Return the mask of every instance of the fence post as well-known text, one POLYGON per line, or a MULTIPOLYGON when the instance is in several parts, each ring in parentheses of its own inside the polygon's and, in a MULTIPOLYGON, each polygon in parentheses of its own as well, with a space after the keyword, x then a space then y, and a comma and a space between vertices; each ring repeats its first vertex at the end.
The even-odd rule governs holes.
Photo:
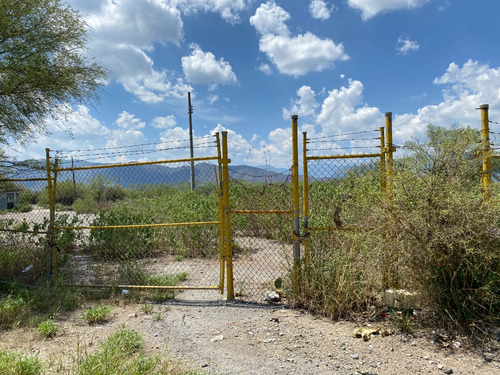
MULTIPOLYGON (((398 287, 398 256, 394 247, 391 243, 395 238, 395 234, 390 221, 393 219, 389 210, 388 218, 383 235, 384 241, 384 252, 382 270, 383 288, 394 287, 398 287)), ((384 157, 386 166, 385 167, 385 187, 386 193, 384 200, 386 201, 385 208, 388 209, 392 203, 393 195, 393 186, 394 164, 393 156, 394 150, 392 132, 392 112, 385 112, 385 153, 384 157)))
POLYGON ((231 233, 230 210, 229 187, 229 174, 228 167, 230 160, 228 157, 227 131, 222 131, 222 153, 223 175, 222 181, 223 187, 223 199, 225 235, 224 241, 226 269, 227 287, 227 299, 230 300, 234 299, 233 269, 232 262, 232 240, 231 233))
POLYGON ((218 199, 218 209, 219 231, 219 256, 220 268, 219 285, 220 293, 224 294, 225 276, 226 255, 225 248, 225 224, 224 207, 223 200, 224 198, 222 164, 222 156, 220 140, 220 132, 215 133, 217 147, 218 159, 218 171, 215 172, 216 186, 217 193, 218 199))
POLYGON ((392 112, 385 112, 386 128, 386 138, 385 136, 386 143, 386 147, 387 159, 386 157, 387 165, 387 181, 386 179, 387 196, 390 204, 392 200, 392 187, 393 165, 393 150, 392 127, 392 112))
POLYGON ((308 225, 309 199, 308 173, 307 147, 308 140, 307 139, 307 132, 303 132, 303 216, 304 234, 304 238, 305 264, 307 267, 310 263, 309 231, 308 225))
POLYGON ((49 202, 49 226, 48 230, 49 242, 49 282, 51 283, 53 279, 57 274, 57 250, 55 242, 55 216, 54 193, 54 188, 52 182, 51 170, 50 161, 50 149, 46 147, 46 160, 47 182, 47 186, 49 202))
POLYGON ((295 287, 298 287, 300 267, 300 221, 299 193, 298 172, 298 115, 292 115, 292 158, 293 162, 292 167, 292 201, 293 223, 294 256, 294 279, 295 287))
POLYGON ((481 121, 482 155, 482 171, 481 180, 482 182, 483 196, 486 201, 490 197, 491 179, 491 172, 492 170, 491 163, 489 131, 489 113, 488 115, 489 108, 489 104, 484 104, 479 107, 481 111, 481 121))
POLYGON ((380 154, 380 179, 381 189, 382 199, 385 200, 386 196, 386 179, 387 181, 386 174, 386 153, 384 152, 385 144, 384 127, 380 127, 380 139, 381 143, 380 154))

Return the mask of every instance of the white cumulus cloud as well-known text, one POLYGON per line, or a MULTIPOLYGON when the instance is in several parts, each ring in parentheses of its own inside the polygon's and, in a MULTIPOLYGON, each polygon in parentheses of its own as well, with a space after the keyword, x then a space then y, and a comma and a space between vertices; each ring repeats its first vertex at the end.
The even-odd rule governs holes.
POLYGON ((309 32, 293 37, 290 36, 290 32, 285 23, 290 17, 289 13, 282 8, 277 6, 272 0, 260 5, 256 11, 255 15, 250 18, 250 22, 261 35, 259 43, 259 47, 276 66, 281 73, 294 76, 299 76, 304 75, 310 72, 320 71, 333 66, 334 62, 349 59, 348 55, 344 53, 344 48, 342 44, 335 44, 331 39, 323 39, 309 32))
POLYGON ((322 20, 326 20, 330 18, 330 10, 328 7, 327 3, 323 0, 311 0, 309 7, 310 12, 313 18, 322 20))
POLYGON ((146 124, 134 115, 129 113, 125 111, 124 111, 119 114, 117 119, 115 122, 118 127, 122 129, 140 129, 144 128, 146 124))
POLYGON ((298 89, 296 93, 299 98, 292 100, 292 106, 289 108, 283 108, 283 118, 288 119, 295 114, 300 117, 305 116, 314 115, 315 111, 319 104, 316 101, 316 95, 310 86, 304 85, 298 89))
MULTIPOLYGON (((142 101, 148 103, 162 102, 167 97, 179 97, 192 88, 179 79, 171 79, 166 72, 155 69, 154 62, 149 53, 154 50, 154 45, 169 43, 179 44, 183 36, 183 24, 179 10, 163 1, 157 0, 127 0, 115 1, 107 0, 99 8, 95 2, 89 3, 88 8, 83 8, 90 13, 87 21, 91 28, 89 47, 91 55, 109 71, 109 78, 123 85, 124 89, 133 94, 142 101)), ((75 7, 81 3, 76 1, 75 7)))
POLYGON ((170 115, 166 116, 160 117, 155 117, 152 121, 152 126, 158 129, 165 129, 174 127, 177 123, 174 115, 170 115))
POLYGON ((366 20, 375 16, 380 13, 403 9, 408 9, 420 7, 433 0, 348 0, 348 5, 352 7, 361 11, 363 20, 366 20))
POLYGON ((264 73, 264 74, 269 75, 272 73, 272 70, 269 64, 263 63, 257 68, 264 73))
POLYGON ((419 109, 416 114, 404 114, 396 116, 394 122, 395 136, 399 142, 403 142, 422 133, 427 125, 431 123, 436 125, 447 126, 454 124, 462 124, 477 125, 479 121, 479 113, 474 109, 483 104, 490 104, 490 118, 500 117, 500 112, 494 108, 500 108, 500 67, 494 68, 476 61, 469 60, 461 66, 453 62, 448 67, 443 75, 434 79, 434 84, 446 86, 442 89, 443 99, 439 104, 425 106, 419 109))
POLYGON ((197 84, 211 84, 215 83, 220 84, 230 84, 238 82, 236 76, 232 70, 231 65, 222 58, 217 61, 214 55, 210 52, 204 52, 196 45, 191 45, 193 49, 190 56, 186 56, 182 58, 182 67, 187 80, 192 83, 197 84))
POLYGON ((419 50, 420 46, 418 42, 410 40, 410 39, 402 37, 399 37, 398 40, 397 46, 396 48, 399 54, 403 55, 407 55, 411 53, 411 52, 415 52, 419 50))

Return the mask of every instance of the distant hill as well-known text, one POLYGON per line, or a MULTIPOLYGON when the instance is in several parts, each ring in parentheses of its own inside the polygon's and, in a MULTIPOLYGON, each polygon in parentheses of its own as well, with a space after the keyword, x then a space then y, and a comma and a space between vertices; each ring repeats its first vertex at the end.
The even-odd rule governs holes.
MULTIPOLYGON (((110 168, 100 168, 105 164, 94 163, 75 160, 74 167, 96 167, 96 169, 75 170, 74 175, 77 183, 88 183, 100 176, 104 176, 113 181, 113 183, 129 188, 140 185, 165 184, 173 184, 190 183, 191 179, 191 169, 189 163, 184 163, 180 166, 176 166, 172 164, 155 164, 122 166, 110 168)), ((259 182, 266 182, 270 183, 286 181, 289 177, 289 169, 282 172, 243 165, 229 165, 229 172, 230 179, 236 179, 254 183, 259 182)), ((216 180, 214 168, 215 164, 207 163, 196 163, 194 169, 196 183, 215 183, 216 180)), ((58 173, 58 181, 64 181, 73 178, 73 174, 70 170, 58 173)), ((16 173, 16 178, 29 178, 33 175, 28 173, 16 173)), ((66 163, 61 167, 66 168, 71 167, 66 163)), ((29 187, 29 183, 22 184, 29 187)))

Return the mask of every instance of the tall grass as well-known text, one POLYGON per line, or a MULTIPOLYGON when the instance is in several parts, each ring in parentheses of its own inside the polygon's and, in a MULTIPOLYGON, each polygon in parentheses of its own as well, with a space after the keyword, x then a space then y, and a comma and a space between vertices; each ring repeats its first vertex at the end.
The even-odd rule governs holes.
MULTIPOLYGON (((304 306, 333 317, 339 317, 364 309, 373 296, 387 286, 418 291, 426 305, 432 308, 443 324, 453 327, 482 328, 500 324, 500 201, 493 190, 490 200, 481 195, 479 185, 480 180, 479 133, 469 128, 457 128, 446 129, 429 125, 426 141, 406 143, 406 155, 397 160, 392 183, 392 199, 383 199, 366 177, 348 176, 354 189, 352 203, 345 204, 341 211, 345 221, 365 230, 355 231, 314 232, 311 236, 311 264, 302 269, 300 284, 290 290, 293 303, 304 306)), ((311 219, 333 227, 334 207, 338 201, 339 192, 327 192, 328 183, 340 190, 346 184, 341 181, 316 182, 316 191, 311 187, 311 201, 319 200, 311 219), (322 194, 331 197, 332 203, 328 204, 328 198, 320 200, 322 194)))

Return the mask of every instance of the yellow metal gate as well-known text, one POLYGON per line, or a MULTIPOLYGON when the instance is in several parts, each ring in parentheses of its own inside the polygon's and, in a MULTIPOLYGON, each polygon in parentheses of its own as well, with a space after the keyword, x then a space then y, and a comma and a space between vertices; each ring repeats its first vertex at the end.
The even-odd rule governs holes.
POLYGON ((51 277, 64 279, 66 283, 83 286, 133 288, 178 289, 216 289, 222 293, 224 289, 224 273, 226 268, 231 271, 230 263, 226 259, 229 232, 225 228, 227 208, 227 157, 223 158, 221 149, 227 154, 227 133, 222 134, 223 142, 222 146, 218 132, 213 140, 199 139, 199 144, 206 148, 215 150, 216 156, 143 162, 74 165, 72 158, 57 154, 53 157, 47 148, 47 173, 50 221, 51 277), (189 184, 182 183, 190 170, 196 172, 196 193, 189 184))

